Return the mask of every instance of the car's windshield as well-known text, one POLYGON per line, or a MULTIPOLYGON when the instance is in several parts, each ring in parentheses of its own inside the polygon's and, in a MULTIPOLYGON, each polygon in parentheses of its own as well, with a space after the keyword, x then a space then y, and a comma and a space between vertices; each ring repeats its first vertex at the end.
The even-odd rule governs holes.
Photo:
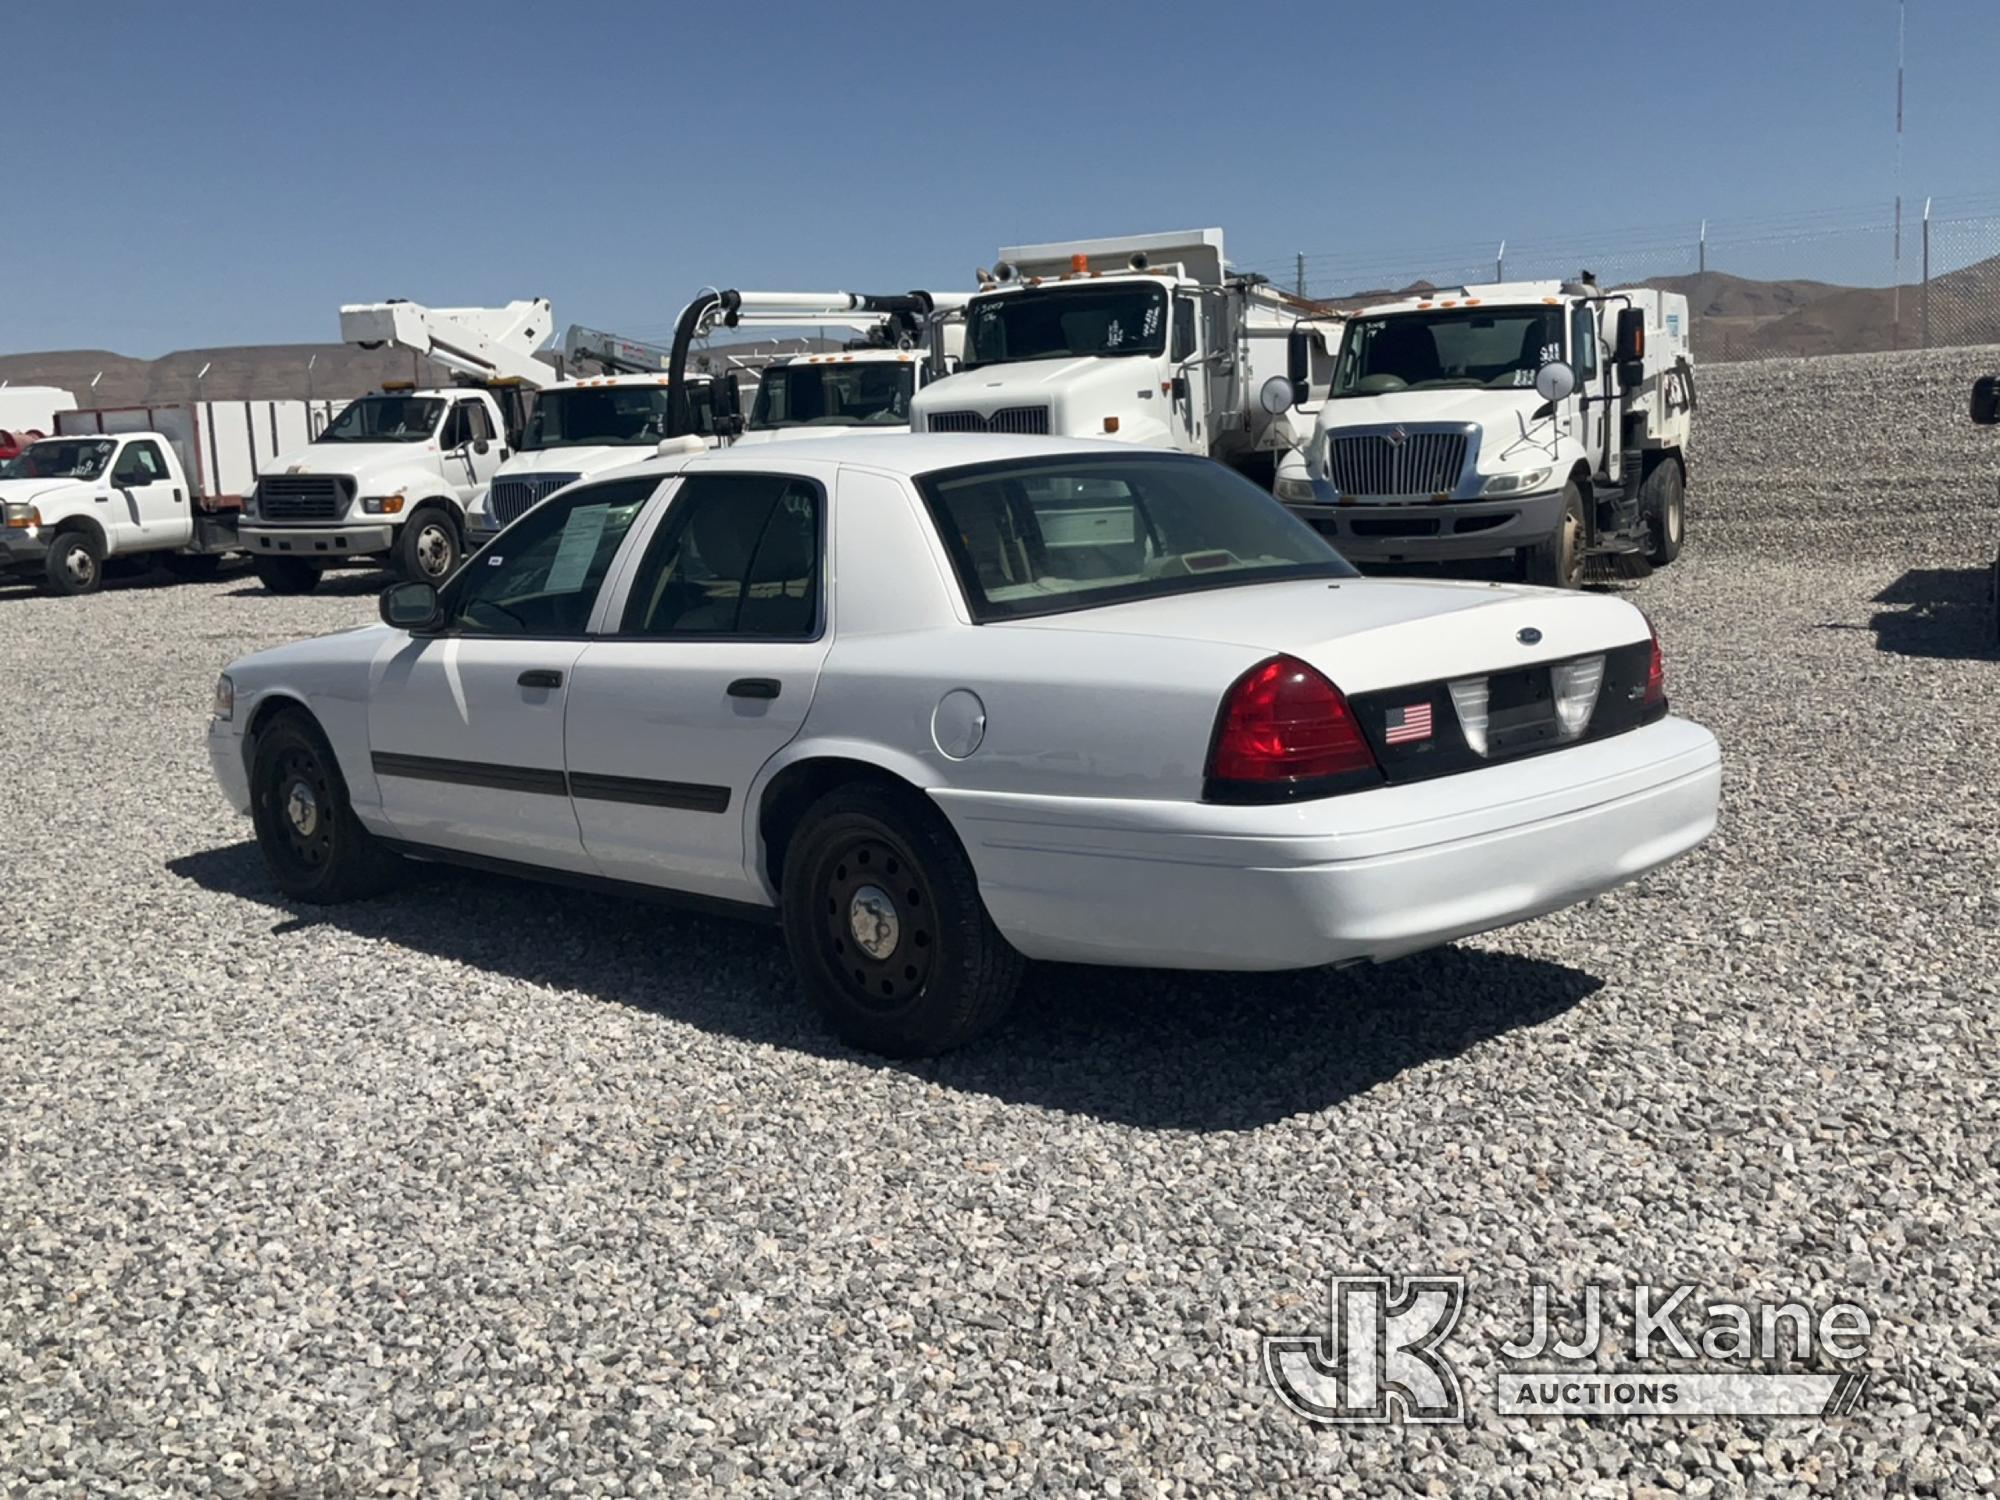
POLYGON ((918 480, 941 536, 952 555, 974 619, 987 620, 1069 611, 1133 599, 1287 579, 1349 577, 1355 572, 1322 537, 1252 482, 1220 464, 1188 456, 1153 454, 1141 456, 1067 457, 987 464, 942 471, 918 480))
POLYGON ((1335 398, 1389 393, 1409 389, 1478 388, 1531 388, 1541 364, 1562 358, 1562 317, 1559 305, 1520 307, 1438 309, 1355 318, 1347 326, 1330 393, 1335 398))
POLYGON ((45 478, 95 478, 107 470, 117 445, 114 440, 103 438, 41 440, 31 445, 18 454, 19 473, 24 477, 45 478))
POLYGON ((359 398, 344 408, 316 441, 323 443, 377 443, 426 441, 435 433, 445 405, 442 399, 387 395, 359 398))
POLYGON ((795 364, 768 368, 762 377, 748 426, 752 431, 804 426, 907 426, 915 379, 915 364, 879 360, 838 364, 795 364))
POLYGON ((551 389, 539 394, 519 445, 522 452, 576 446, 653 446, 668 434, 668 386, 650 383, 642 385, 551 389))
POLYGON ((1160 355, 1166 347, 1166 292, 1154 282, 1074 285, 1006 292, 972 300, 967 311, 964 367, 1068 356, 1160 355))

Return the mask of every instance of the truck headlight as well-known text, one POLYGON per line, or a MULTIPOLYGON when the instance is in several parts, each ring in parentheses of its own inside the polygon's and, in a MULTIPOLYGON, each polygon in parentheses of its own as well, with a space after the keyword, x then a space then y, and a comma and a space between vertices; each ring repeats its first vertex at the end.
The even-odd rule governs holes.
POLYGON ((1544 486, 1553 472, 1549 466, 1538 468, 1511 474, 1501 474, 1492 476, 1486 480, 1481 492, 1485 496, 1511 495, 1532 492, 1544 486))
POLYGON ((234 695, 234 687, 232 679, 225 673, 218 677, 214 690, 212 709, 213 717, 219 721, 227 722, 233 719, 234 695))
POLYGON ((7 502, 4 507, 4 525, 6 529, 16 529, 33 530, 38 528, 40 524, 39 513, 35 506, 28 502, 7 502))
POLYGON ((375 497, 364 497, 360 504, 364 513, 374 515, 392 515, 400 513, 404 506, 404 497, 399 494, 375 497))
POLYGON ((1275 481, 1274 491, 1276 498, 1283 502, 1310 503, 1315 500, 1315 491, 1313 483, 1309 478, 1281 477, 1275 481))

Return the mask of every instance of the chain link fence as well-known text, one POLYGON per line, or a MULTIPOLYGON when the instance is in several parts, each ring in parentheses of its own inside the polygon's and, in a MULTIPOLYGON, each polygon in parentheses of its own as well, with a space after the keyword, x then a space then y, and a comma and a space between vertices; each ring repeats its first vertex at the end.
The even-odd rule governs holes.
POLYGON ((1411 290, 1499 280, 1569 279, 1588 269, 1604 287, 1649 284, 1687 295, 1697 357, 1717 361, 2000 343, 2000 198, 1906 201, 1900 213, 1895 205, 1828 210, 1757 220, 1703 222, 1673 228, 1364 254, 1336 252, 1265 258, 1242 266, 1315 300, 1353 307, 1411 290))

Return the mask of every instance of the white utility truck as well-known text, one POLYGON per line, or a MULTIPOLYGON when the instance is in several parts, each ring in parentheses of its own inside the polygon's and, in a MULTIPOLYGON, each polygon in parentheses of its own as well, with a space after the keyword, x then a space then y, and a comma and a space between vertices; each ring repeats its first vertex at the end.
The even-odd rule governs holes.
MULTIPOLYGON (((1275 494, 1355 561, 1390 564, 1514 556, 1530 583, 1576 588, 1590 567, 1635 572, 1674 561, 1685 533, 1686 450, 1696 395, 1684 296, 1641 288, 1604 293, 1586 273, 1577 281, 1500 283, 1439 289, 1347 314, 1336 360, 1308 441, 1278 467, 1275 494)), ((1302 330, 1285 379, 1269 381, 1262 395, 1266 409, 1295 411, 1308 396, 1302 330)))
POLYGON ((365 348, 402 346, 447 366, 470 384, 426 389, 386 382, 383 391, 351 401, 312 443, 285 456, 262 476, 244 510, 239 534, 266 589, 278 594, 311 591, 327 565, 388 561, 406 578, 440 582, 454 570, 464 551, 466 505, 508 459, 518 429, 520 397, 559 380, 556 368, 534 356, 554 324, 549 301, 535 298, 496 308, 431 309, 403 300, 341 308, 342 339, 365 348))
POLYGON ((913 401, 913 430, 935 433, 1006 433, 1098 437, 1209 456, 1268 480, 1275 460, 1297 440, 1290 408, 1270 413, 1258 400, 1264 380, 1288 369, 1288 337, 1299 318, 1324 310, 1278 291, 1258 276, 1231 274, 1218 228, 1007 248, 966 305, 961 368, 930 383, 913 401))
MULTIPOLYGON (((650 458, 662 440, 685 435, 672 422, 668 348, 572 324, 563 342, 563 364, 570 373, 592 364, 606 373, 560 380, 539 388, 511 453, 482 492, 474 496, 466 511, 466 543, 474 547, 557 489, 600 472, 650 458)), ((735 372, 704 369, 689 373, 688 431, 715 445, 725 442, 742 426, 735 372)))
MULTIPOLYGON (((924 291, 889 297, 853 295, 860 307, 819 316, 813 327, 853 327, 857 333, 840 350, 774 357, 764 368, 753 407, 739 442, 752 444, 813 436, 876 435, 909 431, 913 397, 932 377, 957 369, 963 343, 962 311, 970 295, 924 291)), ((741 317, 741 321, 781 324, 796 315, 759 311, 741 317)))
POLYGON ((57 433, 23 448, 0 483, 5 528, 0 528, 0 567, 9 577, 34 579, 60 595, 88 593, 100 586, 108 559, 158 560, 180 577, 211 576, 226 553, 242 550, 236 514, 243 498, 285 447, 304 440, 329 414, 330 403, 294 401, 212 401, 147 407, 60 410, 53 415, 57 433))

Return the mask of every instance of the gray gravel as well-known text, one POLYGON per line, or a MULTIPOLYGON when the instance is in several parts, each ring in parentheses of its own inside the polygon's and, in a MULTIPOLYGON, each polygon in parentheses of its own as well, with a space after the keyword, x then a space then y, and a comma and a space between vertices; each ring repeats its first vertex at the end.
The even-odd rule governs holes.
POLYGON ((2000 1173, 1993 1074, 2000 951, 2000 664, 1976 636, 2000 442, 1965 425, 1964 387, 2000 350, 1735 365, 1706 373, 1689 553, 1630 592, 1662 628, 1676 703, 1721 736, 1728 770, 1723 829, 1700 854, 1587 908, 1369 972, 1243 979, 1042 970, 1017 1021, 970 1053, 893 1067, 830 1046, 802 1013, 773 933, 480 877, 442 875, 390 899, 325 913, 287 908, 209 783, 200 738, 213 672, 236 651, 370 618, 372 579, 285 601, 234 577, 208 586, 126 586, 80 602, 0 594, 7 808, 0 857, 0 1495, 963 1494, 1993 1492, 1996 1484, 2000 1173), (1693 1281, 1709 1296, 1853 1298, 1879 1318, 1862 1410, 1836 1422, 1501 1420, 1491 1369, 1532 1280, 1693 1281), (1315 1431, 1283 1410, 1257 1374, 1257 1334, 1313 1327, 1332 1272, 1463 1270, 1472 1304, 1453 1340, 1474 1406, 1468 1427, 1315 1431))

